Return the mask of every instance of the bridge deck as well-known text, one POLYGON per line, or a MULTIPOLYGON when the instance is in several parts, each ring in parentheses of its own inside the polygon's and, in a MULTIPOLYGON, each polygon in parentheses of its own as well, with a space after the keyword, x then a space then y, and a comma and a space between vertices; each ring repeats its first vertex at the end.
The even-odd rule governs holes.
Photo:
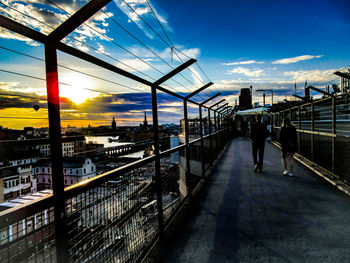
POLYGON ((295 166, 295 178, 281 176, 282 168, 279 149, 266 142, 264 169, 264 173, 260 175, 254 174, 252 170, 251 149, 250 143, 241 139, 232 140, 227 148, 213 174, 200 192, 198 197, 191 206, 190 213, 181 229, 171 241, 164 252, 156 261, 161 262, 269 262, 350 262, 350 198, 319 178, 297 162, 295 166))

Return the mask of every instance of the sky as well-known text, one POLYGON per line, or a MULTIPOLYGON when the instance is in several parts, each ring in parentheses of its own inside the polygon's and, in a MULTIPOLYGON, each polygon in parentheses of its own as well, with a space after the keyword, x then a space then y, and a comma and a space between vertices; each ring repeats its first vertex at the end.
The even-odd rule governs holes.
MULTIPOLYGON (((219 92, 223 94, 211 103, 225 98, 231 105, 237 100, 241 88, 253 87, 253 101, 262 103, 262 93, 254 90, 261 89, 273 89, 275 101, 291 98, 293 94, 303 95, 305 83, 321 88, 327 85, 339 83, 339 78, 333 74, 336 70, 347 71, 350 66, 350 19, 349 14, 350 2, 346 0, 291 0, 211 1, 112 0, 106 7, 69 35, 62 42, 152 82, 158 79, 190 58, 197 58, 197 63, 165 83, 164 87, 184 96, 211 81, 215 84, 199 95, 194 96, 193 100, 200 102, 219 92)), ((151 123, 152 110, 150 88, 59 51, 58 55, 62 127, 72 126, 79 127, 109 125, 114 115, 118 125, 137 125, 143 121, 145 111, 151 123)), ((47 117, 44 45, 31 40, 0 27, 0 126, 19 129, 29 126, 38 127, 48 127, 47 117), (34 109, 33 105, 40 105, 39 111, 34 109)), ((82 0, 2 0, 0 4, 0 14, 47 35, 64 22, 88 1, 82 0)), ((183 113, 183 102, 164 93, 158 93, 159 123, 179 123, 183 113)), ((189 115, 195 117, 198 113, 198 106, 189 104, 189 115)), ((270 103, 270 96, 267 92, 266 103, 270 103)))

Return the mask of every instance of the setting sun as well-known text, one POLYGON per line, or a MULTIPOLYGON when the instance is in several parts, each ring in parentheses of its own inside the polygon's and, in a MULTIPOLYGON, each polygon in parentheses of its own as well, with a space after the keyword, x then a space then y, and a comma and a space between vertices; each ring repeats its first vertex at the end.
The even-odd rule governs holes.
POLYGON ((99 96, 99 92, 95 92, 88 90, 93 88, 93 82, 87 78, 79 75, 73 74, 68 74, 70 75, 65 75, 61 77, 60 82, 60 97, 64 97, 67 98, 73 102, 77 104, 83 103, 85 100, 91 98, 99 96))

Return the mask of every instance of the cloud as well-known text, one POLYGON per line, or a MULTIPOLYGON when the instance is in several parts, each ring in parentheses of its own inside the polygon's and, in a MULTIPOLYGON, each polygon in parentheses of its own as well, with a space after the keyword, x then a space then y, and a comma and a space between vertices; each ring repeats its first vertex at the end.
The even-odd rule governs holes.
POLYGON ((244 74, 245 76, 254 77, 258 77, 264 75, 263 70, 261 69, 251 70, 247 68, 239 67, 237 67, 227 72, 227 74, 244 74))
POLYGON ((196 86, 200 86, 203 85, 203 80, 199 72, 192 66, 189 67, 189 68, 193 79, 196 86))
POLYGON ((299 56, 290 58, 286 58, 273 61, 272 64, 287 64, 296 63, 301 61, 308 60, 312 59, 319 58, 323 57, 325 55, 315 55, 317 56, 309 55, 301 55, 303 56, 299 56))
MULTIPOLYGON (((126 0, 124 3, 124 0, 115 0, 115 2, 119 8, 128 18, 128 22, 133 22, 142 30, 145 35, 152 39, 154 38, 153 32, 148 27, 146 28, 141 20, 141 18, 147 17, 148 19, 157 20, 153 15, 152 11, 148 4, 146 0, 126 0)), ((151 5, 152 8, 159 20, 162 24, 166 30, 171 32, 173 31, 169 25, 167 19, 157 11, 155 7, 151 5)))
MULTIPOLYGON (((130 72, 140 71, 142 72, 147 71, 151 69, 151 66, 148 64, 138 59, 120 59, 121 63, 117 62, 116 66, 122 69, 126 70, 130 72), (133 69, 129 68, 132 67, 133 69)), ((145 59, 146 62, 151 60, 149 59, 145 59)))
POLYGON ((306 79, 309 83, 316 82, 320 82, 320 83, 329 81, 331 77, 336 70, 337 69, 328 69, 326 70, 306 70, 292 71, 288 71, 283 73, 284 76, 289 76, 293 79, 292 82, 305 82, 306 79))
MULTIPOLYGON (((63 0, 54 2, 58 5, 56 6, 49 4, 44 0, 26 0, 22 1, 4 0, 3 3, 10 7, 6 8, 2 5, 0 5, 0 12, 7 17, 20 23, 25 26, 29 27, 47 35, 69 18, 70 14, 74 13, 87 2, 85 1, 67 1, 63 0), (68 14, 62 10, 68 11, 68 14)), ((102 13, 98 13, 78 28, 69 36, 77 38, 75 40, 71 38, 66 38, 65 42, 84 51, 88 51, 88 48, 80 42, 97 39, 110 41, 112 39, 107 36, 108 20, 114 13, 107 13, 108 16, 102 13)), ((18 34, 0 28, 0 37, 2 38, 15 39, 26 42, 31 45, 38 45, 38 43, 18 35, 18 34)))
POLYGON ((255 64, 264 64, 264 62, 263 61, 249 60, 248 61, 232 62, 227 63, 223 63, 221 64, 227 66, 240 65, 255 64))

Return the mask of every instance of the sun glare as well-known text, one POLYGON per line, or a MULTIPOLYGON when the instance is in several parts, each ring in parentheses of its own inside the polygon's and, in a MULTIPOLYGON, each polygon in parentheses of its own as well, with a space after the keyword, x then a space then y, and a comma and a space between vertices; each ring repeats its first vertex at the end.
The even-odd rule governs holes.
POLYGON ((82 103, 87 99, 91 98, 96 97, 99 95, 97 92, 90 91, 89 89, 93 88, 93 82, 92 82, 88 79, 78 75, 70 74, 71 75, 66 75, 61 78, 60 81, 61 83, 70 84, 68 85, 61 84, 60 87, 60 97, 64 97, 67 98, 77 104, 81 104, 82 103))

